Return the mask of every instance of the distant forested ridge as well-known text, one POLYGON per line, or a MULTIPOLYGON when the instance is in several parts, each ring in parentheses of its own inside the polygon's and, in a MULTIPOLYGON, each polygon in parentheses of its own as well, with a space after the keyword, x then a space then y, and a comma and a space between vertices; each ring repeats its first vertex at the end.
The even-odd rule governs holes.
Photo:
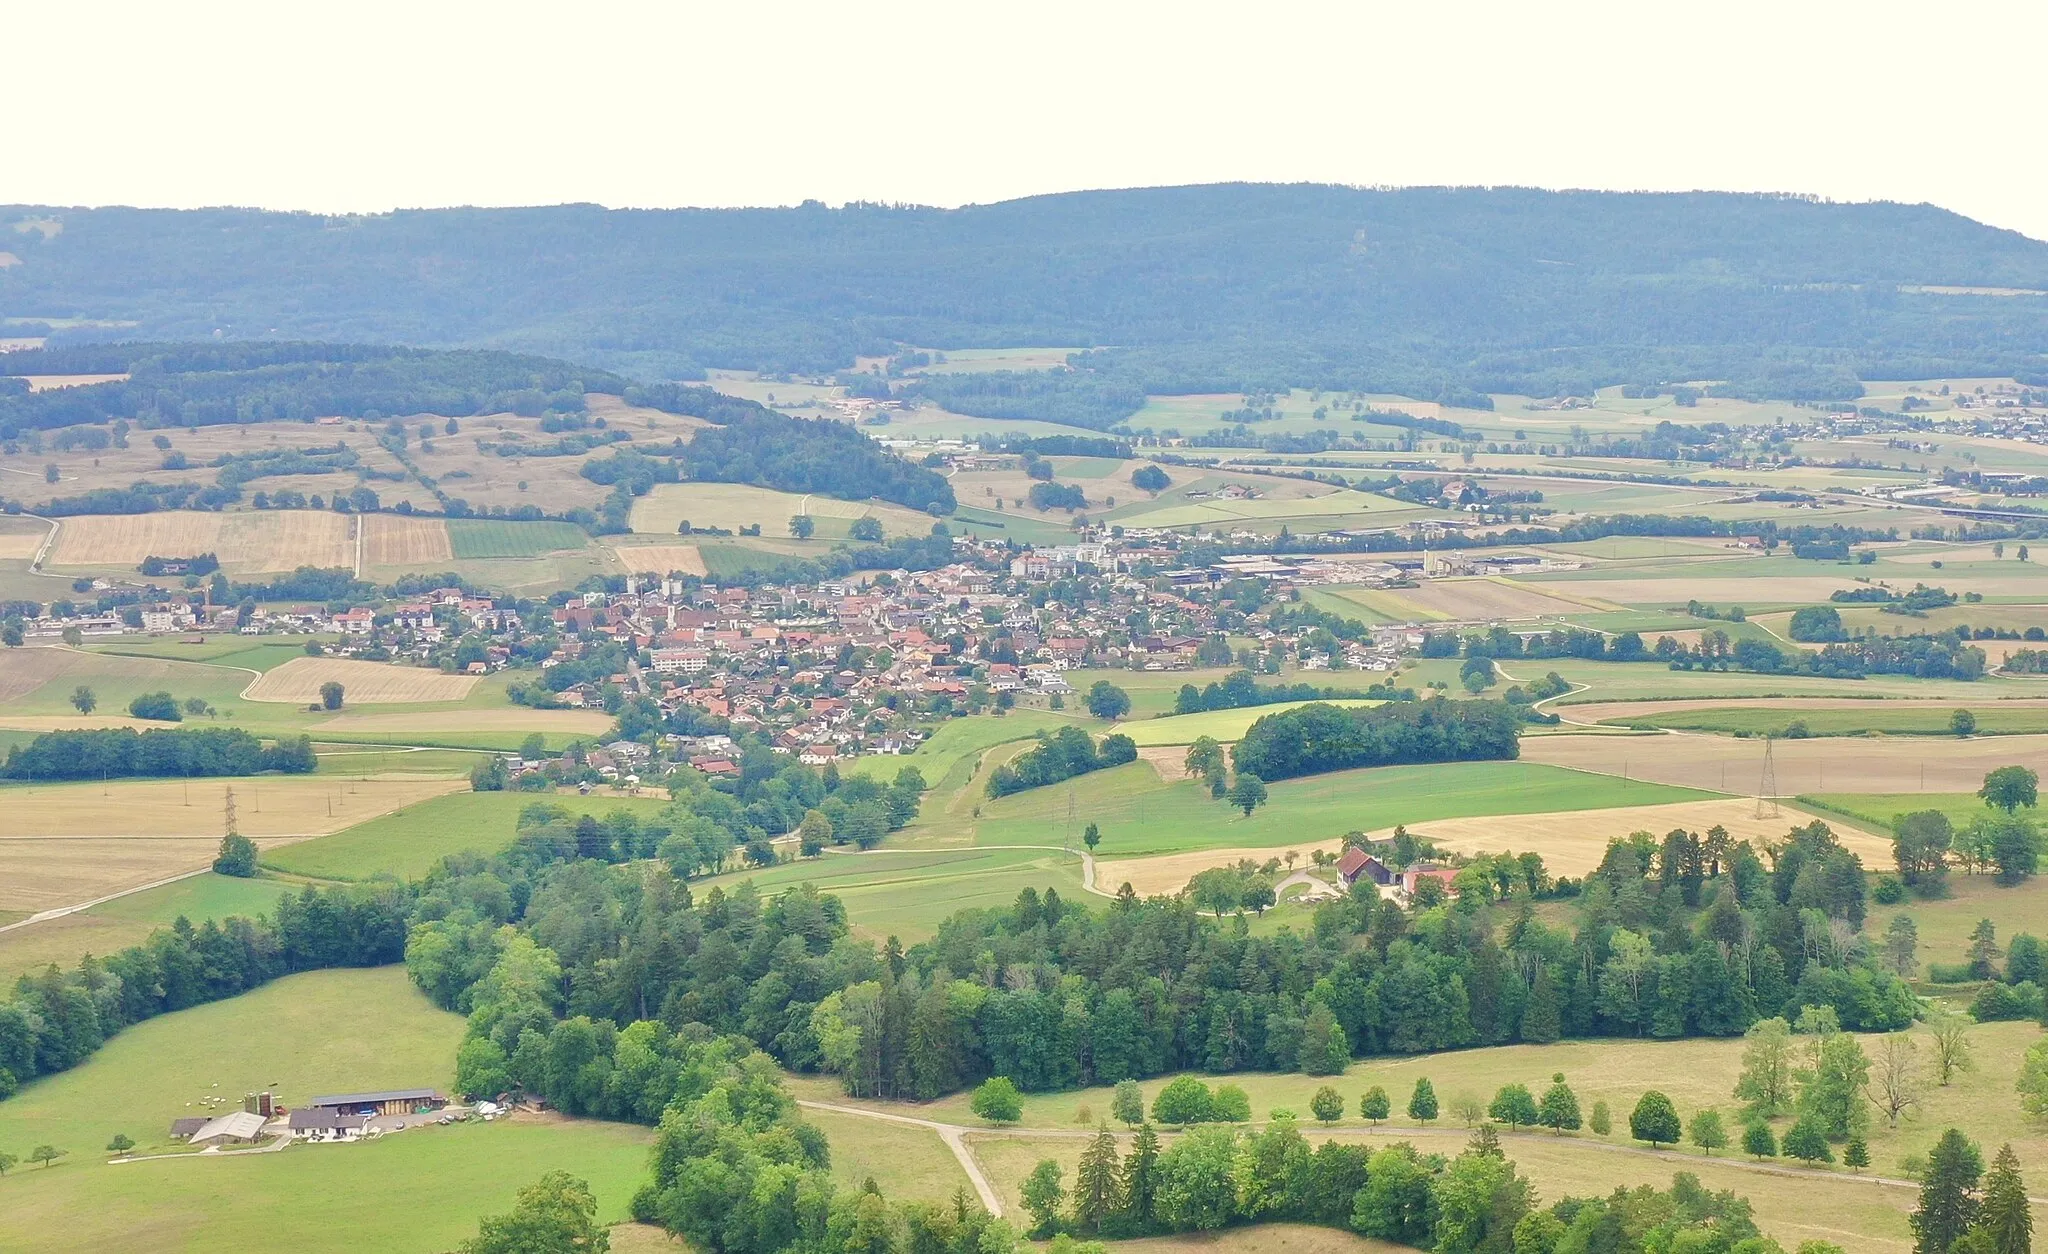
POLYGON ((8 354, 0 365, 11 374, 130 374, 129 379, 18 395, 0 395, 0 438, 12 438, 21 431, 125 420, 147 427, 185 427, 337 417, 374 420, 425 413, 457 417, 505 411, 535 416, 551 411, 581 412, 586 390, 622 394, 629 382, 618 375, 539 357, 493 351, 438 351, 355 344, 259 342, 216 345, 133 343, 81 345, 8 354))
POLYGON ((214 210, 0 208, 0 223, 54 219, 62 230, 8 232, 7 248, 23 263, 0 271, 0 315, 21 320, 86 318, 135 324, 118 332, 56 323, 56 343, 119 335, 167 339, 286 337, 495 348, 582 360, 645 379, 699 377, 706 366, 820 373, 908 344, 940 349, 1018 345, 1099 348, 1071 378, 934 377, 918 386, 951 405, 996 418, 1051 416, 1110 426, 1142 392, 1259 391, 1290 385, 1460 398, 1475 391, 1584 392, 1595 384, 1720 379, 1735 391, 1814 400, 1856 395, 1858 379, 2048 372, 2048 245, 1927 205, 1828 203, 1788 196, 1237 184, 1059 194, 951 210, 866 204, 745 210, 453 209, 342 216, 214 210), (1966 295, 1961 288, 2002 288, 2020 295, 1966 295))

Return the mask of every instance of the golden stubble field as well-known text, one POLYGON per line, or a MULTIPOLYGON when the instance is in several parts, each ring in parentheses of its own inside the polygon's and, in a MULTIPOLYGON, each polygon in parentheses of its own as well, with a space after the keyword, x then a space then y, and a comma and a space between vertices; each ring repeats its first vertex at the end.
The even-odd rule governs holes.
POLYGON ((353 519, 329 511, 283 510, 236 513, 169 511, 138 515, 82 515, 64 519, 49 564, 56 568, 135 568, 148 556, 190 556, 212 551, 230 573, 285 573, 302 566, 354 568, 353 519))
POLYGON ((364 529, 362 551, 364 565, 368 567, 405 566, 453 562, 453 552, 445 520, 387 514, 373 514, 362 518, 364 529))
MULTIPOLYGON (((2048 735, 2014 735, 1955 740, 1920 737, 1891 739, 1837 737, 1772 741, 1777 795, 1834 792, 1856 793, 1975 792, 1990 769, 2015 764, 2048 771, 2048 735)), ((1630 778, 1736 793, 1754 793, 1760 785, 1765 747, 1764 740, 1681 733, 1656 735, 1565 734, 1524 737, 1521 746, 1521 759, 1630 778)))
POLYGON ((226 793, 234 790, 239 830, 264 849, 324 835, 435 796, 468 788, 466 779, 393 773, 358 779, 324 776, 290 776, 232 779, 126 781, 9 787, 0 793, 8 818, 0 838, 0 910, 33 912, 86 901, 207 866, 215 854, 224 831, 226 793))
POLYGON ((245 690, 247 700, 306 704, 319 701, 322 684, 339 681, 344 687, 344 705, 446 702, 464 700, 479 681, 476 676, 454 675, 430 669, 348 659, 304 657, 292 659, 268 671, 245 690))
POLYGON ((634 505, 631 524, 637 533, 675 536, 680 523, 687 520, 695 527, 721 527, 736 531, 743 526, 761 523, 764 536, 788 536, 788 519, 804 511, 820 520, 839 520, 846 524, 870 514, 880 520, 887 535, 927 535, 935 519, 884 501, 852 502, 817 494, 790 493, 748 485, 694 482, 677 484, 658 484, 634 505))
POLYGON ((701 552, 694 544, 662 543, 636 545, 615 543, 606 546, 624 570, 636 573, 652 573, 664 576, 674 572, 702 576, 708 573, 701 552))

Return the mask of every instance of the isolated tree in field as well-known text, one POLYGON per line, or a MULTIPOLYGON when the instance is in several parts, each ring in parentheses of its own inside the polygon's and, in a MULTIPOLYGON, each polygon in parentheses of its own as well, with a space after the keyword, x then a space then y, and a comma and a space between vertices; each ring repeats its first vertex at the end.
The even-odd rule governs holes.
POLYGON ((1487 1110, 1486 1104, 1475 1094, 1469 1091, 1461 1091, 1452 1097, 1451 1106, 1454 1115, 1469 1126, 1476 1125, 1486 1116, 1487 1110))
POLYGON ((1902 913, 1894 916, 1887 925, 1883 938, 1882 951, 1885 966, 1903 979, 1910 979, 1917 972, 1917 926, 1910 916, 1902 913))
POLYGON ((1426 1125, 1437 1118, 1439 1113, 1437 1097, 1430 1081, 1427 1077, 1418 1078, 1406 1108, 1408 1116, 1426 1125))
POLYGON ((1886 1116, 1890 1127, 1896 1129, 1901 1115, 1919 1103, 1922 1090, 1921 1074, 1915 1042, 1902 1031, 1884 1036, 1874 1065, 1875 1075, 1869 1086, 1871 1099, 1886 1116))
POLYGON ((46 1169, 58 1159, 67 1155, 69 1151, 47 1144, 41 1144, 32 1149, 29 1155, 29 1160, 39 1164, 46 1169))
POLYGON ((235 833, 230 833, 224 836, 212 866, 215 873, 240 878, 249 878, 255 875, 257 868, 257 848, 248 838, 235 833))
POLYGON ((1391 1109, 1389 1098, 1383 1087, 1376 1085, 1368 1089, 1360 1100, 1360 1115, 1372 1122, 1375 1127, 1379 1122, 1389 1117, 1391 1109))
POLYGON ((1785 1155, 1807 1163, 1832 1162, 1833 1158, 1824 1129, 1818 1119, 1809 1115, 1802 1115, 1786 1133, 1782 1147, 1785 1155))
POLYGON ((2001 1147, 1986 1177, 1978 1220, 1972 1231, 1985 1233, 1995 1254, 2026 1254, 2031 1248, 2032 1223, 2031 1208, 2014 1151, 2009 1143, 2001 1147))
POLYGON ((91 714, 97 706, 97 696, 89 686, 79 685, 74 689, 69 701, 80 714, 91 714))
POLYGON ((1191 1076, 1181 1076, 1170 1082, 1155 1096, 1152 1109, 1153 1120, 1164 1125, 1181 1126, 1211 1121, 1215 1118, 1213 1097, 1205 1084, 1191 1076))
POLYGON ((1604 1100, 1596 1100, 1588 1120, 1588 1128, 1596 1135, 1604 1137, 1611 1133, 1612 1126, 1609 1108, 1604 1100))
POLYGON ((1782 1018, 1773 1018, 1753 1023, 1747 1031, 1741 1074, 1733 1095, 1744 1100, 1752 1114, 1764 1118, 1775 1117, 1790 1109, 1794 1097, 1793 1086, 1794 1047, 1789 1024, 1782 1018))
POLYGON ((1318 1076, 1341 1074, 1349 1064, 1351 1056, 1348 1040, 1341 1025, 1327 1005, 1320 1001, 1313 1001, 1304 1022, 1300 1058, 1301 1069, 1305 1074, 1318 1076))
POLYGON ((1538 1123, 1557 1132, 1578 1129, 1581 1125, 1580 1107, 1575 1093, 1566 1082, 1563 1073, 1555 1073, 1541 1100, 1538 1110, 1538 1123))
POLYGON ((1129 1078, 1118 1082, 1114 1088, 1111 1103, 1112 1116, 1129 1127, 1143 1122, 1145 1113, 1142 1091, 1137 1081, 1129 1078))
POLYGON ((1232 1084, 1222 1084, 1217 1087, 1212 1096, 1212 1107, 1214 1118, 1220 1121, 1237 1123, 1248 1122, 1251 1116, 1251 1109, 1248 1094, 1239 1086, 1232 1084))
POLYGON ((1956 1074, 1973 1067, 1972 1050, 1968 1035, 1970 1020, 1953 1012, 1937 1009, 1929 1012, 1925 1020, 1933 1050, 1935 1074, 1939 1086, 1947 1087, 1956 1074))
POLYGON ((1229 798, 1232 805, 1242 811, 1245 817, 1249 818, 1253 810, 1267 801, 1268 791, 1266 784, 1257 775, 1240 771, 1230 789, 1229 798))
POLYGON ((1312 1097, 1309 1105, 1312 1114, 1319 1121, 1327 1124, 1337 1122, 1342 1118, 1346 1101, 1336 1088, 1328 1084, 1318 1088, 1312 1097))
POLYGON ((1973 929, 1966 952, 1970 978, 1978 980, 1989 980, 1997 978, 1997 969, 2002 953, 1996 942, 1996 927, 1991 919, 1980 919, 1973 929))
POLYGON ((1778 1150, 1776 1139, 1769 1125, 1761 1121, 1756 1121, 1748 1124, 1744 1131, 1742 1143, 1743 1151, 1760 1160, 1777 1156, 1778 1150))
POLYGON ((969 1106, 975 1115, 991 1123, 1015 1123, 1022 1117, 1021 1095, 1012 1081, 1007 1076, 995 1076, 984 1082, 974 1093, 969 1106))
POLYGON ((1927 1166, 1921 1178, 1919 1203, 1908 1219, 1915 1238, 1914 1254, 1945 1254, 1977 1221, 1980 1206, 1974 1194, 1983 1173, 1982 1152, 1957 1129, 1947 1128, 1928 1155, 1927 1166))
POLYGON ((1867 1142, 1862 1137, 1853 1137, 1846 1143, 1843 1153, 1843 1163, 1854 1171, 1858 1171, 1870 1165, 1870 1156, 1867 1142))
POLYGON ((1949 723, 1950 732, 1960 738, 1968 737, 1976 731, 1977 721, 1972 711, 1960 708, 1953 711, 1949 723))
POLYGON ((1034 1238, 1049 1237, 1054 1230, 1066 1194, 1061 1180, 1062 1170, 1057 1160, 1045 1159, 1039 1161, 1025 1179, 1020 1190, 1024 1206, 1035 1222, 1028 1235, 1034 1238))
POLYGON ((19 1160, 14 1156, 0 1151, 0 1177, 4 1177, 7 1171, 14 1167, 19 1160))
POLYGON ((125 1134, 117 1134, 111 1139, 106 1148, 108 1152, 118 1155, 125 1154, 135 1146, 135 1142, 125 1134))
POLYGON ((1147 465, 1133 472, 1130 478, 1133 485, 1147 492, 1156 493, 1164 490, 1171 482, 1170 478, 1158 465, 1147 465))
POLYGON ((478 1236, 460 1245, 458 1254, 602 1254, 609 1249, 609 1230, 596 1221, 596 1200, 587 1183, 562 1171, 553 1171, 517 1192, 513 1210, 506 1214, 486 1217, 480 1222, 478 1236))
POLYGON ((2028 1048, 2016 1081, 2016 1089, 2022 1109, 2034 1116, 2048 1117, 2048 1038, 2037 1041, 2028 1048))
POLYGON ((1682 1127, 1676 1110, 1668 1096, 1656 1090, 1645 1091, 1631 1113, 1629 1123, 1632 1138, 1658 1146, 1678 1143, 1682 1135, 1682 1127))
POLYGON ((1091 821, 1083 831, 1083 843, 1091 852, 1096 849, 1101 840, 1101 833, 1098 825, 1091 821))
POLYGON ((323 709, 331 711, 340 710, 344 705, 345 688, 340 682, 328 681, 320 685, 319 696, 323 709))
POLYGON ((61 638, 64 644, 73 648, 81 647, 83 640, 82 629, 73 623, 65 627, 61 633, 61 638))
POLYGON ((884 529, 880 520, 870 515, 856 520, 851 529, 851 536, 854 540, 866 543, 880 543, 884 538, 884 529))
POLYGON ((801 855, 805 857, 817 857, 833 839, 834 829, 828 816, 816 809, 808 809, 798 827, 799 846, 801 855))
POLYGON ((2011 765, 1996 768, 1986 774, 1977 795, 1989 806, 2012 814, 2022 807, 2033 808, 2038 804, 2038 775, 2034 770, 2021 766, 2011 765))
POLYGON ((1513 1127, 1534 1126, 1539 1120, 1539 1111, 1535 1100, 1527 1087, 1518 1083, 1511 1083, 1500 1088, 1488 1108, 1490 1118, 1513 1127))
POLYGON ((1113 721, 1129 713, 1132 701, 1126 691, 1107 680, 1097 680, 1089 688, 1086 699, 1086 707, 1092 715, 1100 719, 1113 721))
POLYGON ((788 531, 792 537, 800 539, 810 539, 815 533, 815 522, 812 516, 805 514, 800 514, 791 517, 788 522, 788 531))
POLYGON ((1717 1110, 1709 1108, 1697 1112, 1688 1123, 1687 1135, 1690 1143, 1700 1148, 1710 1157, 1715 1149, 1725 1147, 1728 1143, 1728 1136, 1721 1116, 1717 1110))

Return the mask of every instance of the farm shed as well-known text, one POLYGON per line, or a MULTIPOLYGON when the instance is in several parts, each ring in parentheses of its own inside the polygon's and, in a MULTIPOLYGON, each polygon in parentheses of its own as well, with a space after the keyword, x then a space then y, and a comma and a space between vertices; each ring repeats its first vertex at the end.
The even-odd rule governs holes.
POLYGON ((190 1134, 187 1142, 193 1145, 212 1146, 253 1143, 260 1138, 266 1121, 260 1114, 244 1111, 235 1111, 210 1120, 190 1134))
POLYGON ((403 1115, 438 1110, 447 1104, 444 1096, 432 1089, 408 1089, 313 1097, 306 1105, 306 1109, 325 1109, 353 1115, 403 1115))

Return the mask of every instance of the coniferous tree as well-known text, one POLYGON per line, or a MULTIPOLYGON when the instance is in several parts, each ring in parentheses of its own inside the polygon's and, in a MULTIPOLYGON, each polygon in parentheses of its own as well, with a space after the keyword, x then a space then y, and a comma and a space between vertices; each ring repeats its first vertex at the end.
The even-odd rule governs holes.
POLYGON ((1154 1228, 1154 1201, 1158 1180, 1159 1140, 1150 1123, 1141 1123, 1137 1130, 1132 1147, 1123 1159, 1119 1194, 1122 1205, 1119 1222, 1119 1233, 1129 1235, 1142 1235, 1154 1228))
POLYGON ((1407 1115, 1426 1125, 1438 1117, 1439 1109, 1438 1101, 1430 1080, 1426 1077, 1420 1077, 1417 1081, 1407 1106, 1407 1115))
POLYGON ((1551 977, 1548 964, 1539 964, 1522 1015, 1520 1037, 1523 1042, 1534 1044, 1544 1044, 1556 1042, 1562 1036, 1562 1006, 1555 983, 1551 977))
POLYGON ((1073 1198, 1073 1210, 1076 1226, 1086 1232, 1099 1232, 1121 1206, 1118 1191, 1118 1172, 1119 1162, 1115 1138, 1106 1127, 1099 1125, 1097 1133, 1083 1153, 1079 1163, 1073 1198))
POLYGON ((2031 1247, 2031 1209, 2024 1184, 2019 1172, 2018 1160, 2010 1144, 2005 1144, 1999 1151, 1986 1177, 1983 1198, 1975 1229, 1987 1235, 1994 1254, 2029 1254, 2031 1247))
POLYGON ((1955 1128, 1946 1129, 1930 1153, 1921 1186, 1919 1202, 1909 1221, 1915 1237, 1914 1254, 1944 1254, 1976 1221, 1980 1208, 1974 1192, 1984 1171, 1980 1149, 1955 1128))

